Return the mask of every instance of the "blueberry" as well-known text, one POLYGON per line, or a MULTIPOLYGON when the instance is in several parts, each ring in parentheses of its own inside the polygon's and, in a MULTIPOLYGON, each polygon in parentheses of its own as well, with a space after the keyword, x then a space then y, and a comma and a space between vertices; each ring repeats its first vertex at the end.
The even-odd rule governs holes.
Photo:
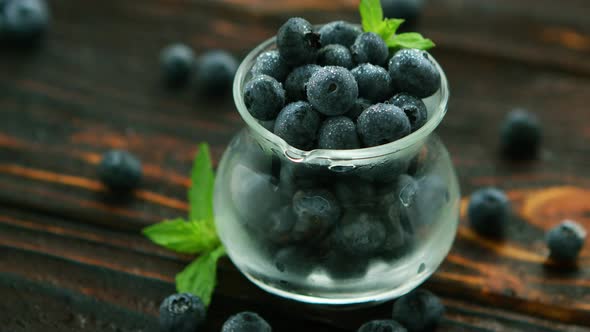
POLYGON ((193 51, 189 46, 182 44, 172 44, 163 49, 160 54, 160 64, 164 79, 168 84, 176 86, 177 85, 181 85, 186 83, 192 74, 195 63, 195 59, 193 51))
POLYGON ((372 206, 375 202, 377 198, 377 192, 375 186, 370 182, 357 177, 353 177, 351 178, 347 178, 341 179, 334 184, 334 192, 343 207, 348 208, 366 208, 372 206))
POLYGON ((377 215, 366 213, 349 212, 343 216, 342 222, 335 231, 334 239, 338 248, 339 248, 345 253, 353 256, 362 257, 369 257, 377 252, 381 247, 385 240, 385 229, 381 220, 377 215))
POLYGON ((391 79, 389 73, 384 68, 367 63, 358 66, 351 71, 358 84, 359 96, 365 98, 373 103, 382 102, 391 96, 392 92, 391 87, 391 79))
POLYGON ((273 182, 272 177, 267 173, 255 171, 239 163, 232 171, 230 181, 231 205, 236 213, 240 216, 241 221, 252 230, 268 235, 268 215, 279 209, 280 205, 279 189, 273 182), (256 208, 251 207, 256 206, 256 208))
POLYGON ((319 31, 320 37, 320 41, 322 45, 336 44, 342 45, 348 47, 352 46, 356 39, 358 35, 362 34, 362 30, 357 26, 343 21, 336 21, 327 24, 321 27, 319 31))
POLYGON ((563 261, 568 262, 575 261, 583 247, 586 236, 586 231, 581 225, 572 221, 566 220, 549 230, 546 235, 546 242, 550 252, 550 256, 557 261, 563 261))
POLYGON ((271 132, 273 132, 275 123, 274 118, 273 120, 261 121, 258 122, 266 129, 271 132))
POLYGON ((313 188, 316 181, 317 175, 314 170, 308 168, 308 165, 295 163, 288 161, 284 161, 281 165, 279 176, 279 187, 283 195, 287 196, 291 199, 296 191, 299 189, 308 189, 313 188))
POLYGON ((437 296, 426 290, 418 289, 400 298, 394 303, 393 310, 393 319, 405 326, 409 332, 416 332, 429 331, 435 328, 442 319, 445 311, 445 307, 437 296))
POLYGON ((394 320, 374 320, 366 323, 361 326, 356 332, 408 332, 405 328, 394 320))
POLYGON ((402 49, 395 54, 389 61, 389 72, 391 77, 394 90, 398 92, 405 92, 418 98, 425 98, 431 96, 440 88, 441 82, 440 75, 436 67, 430 59, 427 52, 415 49, 402 49))
POLYGON ((252 116, 262 121, 266 121, 274 119, 285 105, 285 92, 281 84, 277 80, 270 76, 264 75, 259 75, 254 77, 248 82, 244 88, 244 102, 252 116))
POLYGON ((206 310, 204 305, 200 298, 188 293, 172 294, 162 302, 159 309, 160 316, 159 317, 160 331, 165 332, 194 332, 198 330, 200 326, 204 323, 206 315, 206 310))
POLYGON ((307 100, 307 85, 310 78, 317 70, 321 69, 321 67, 317 65, 313 64, 308 64, 296 68, 290 73, 288 75, 285 81, 285 88, 288 101, 292 101, 307 100))
POLYGON ((306 189, 297 191, 293 198, 293 209, 297 217, 296 223, 293 229, 293 235, 298 240, 302 240, 315 239, 319 238, 335 225, 339 219, 341 214, 341 208, 335 196, 329 191, 325 189, 306 189))
POLYGON ((252 312, 242 312, 228 318, 225 322, 222 327, 221 332, 271 332, 272 330, 270 325, 261 317, 257 314, 252 312))
POLYGON ((410 122, 404 112, 399 108, 393 105, 381 103, 372 106, 366 109, 357 119, 357 129, 362 142, 369 147, 385 144, 407 136, 411 130, 410 122))
POLYGON ((200 56, 197 62, 197 69, 195 79, 198 91, 210 95, 222 95, 226 94, 230 91, 235 74, 237 70, 238 64, 235 58, 230 54, 224 51, 217 50, 215 51, 210 51, 200 56))
POLYGON ((496 188, 489 187, 480 189, 472 194, 469 203, 467 212, 470 223, 474 230, 481 234, 496 236, 501 235, 509 219, 510 204, 508 199, 504 192, 496 188))
POLYGON ((405 20, 404 25, 403 23, 402 27, 412 26, 415 25, 423 6, 423 0, 381 0, 382 9, 383 11, 384 17, 391 18, 400 18, 405 20))
POLYGON ((349 69, 353 67, 353 61, 352 56, 348 48, 344 46, 336 44, 331 44, 324 47, 318 52, 317 63, 322 66, 338 66, 343 67, 349 69))
POLYGON ((359 35, 351 47, 351 51, 353 58, 357 64, 369 63, 381 66, 385 63, 389 55, 389 51, 387 46, 383 39, 377 34, 370 32, 366 32, 359 35))
POLYGON ((372 104, 369 100, 362 98, 358 98, 354 103, 350 110, 345 114, 347 116, 353 120, 354 121, 356 121, 362 112, 372 105, 372 104))
POLYGON ((410 122, 411 126, 411 131, 414 132, 420 128, 426 123, 428 118, 428 114, 426 106, 422 100, 412 96, 406 93, 399 93, 392 97, 388 102, 402 109, 408 118, 410 122))
POLYGON ((386 257, 390 258, 394 257, 398 257, 405 253, 404 249, 404 245, 407 245, 406 241, 411 239, 411 235, 406 232, 403 227, 401 221, 399 221, 396 223, 386 224, 386 232, 385 239, 380 249, 382 254, 386 257))
POLYGON ((307 97, 310 102, 319 112, 329 116, 341 115, 347 112, 351 108, 358 96, 358 88, 357 83, 353 75, 346 68, 333 66, 327 66, 314 72, 308 83, 307 90, 307 97))
POLYGON ((330 278, 338 280, 347 279, 356 279, 361 278, 368 272, 369 262, 365 257, 360 258, 349 255, 337 250, 332 249, 321 259, 321 265, 325 268, 326 272, 330 278))
POLYGON ((251 70, 252 76, 261 75, 266 75, 270 76, 274 78, 279 82, 283 82, 289 73, 290 69, 286 62, 281 58, 279 52, 276 50, 271 50, 263 53, 258 56, 251 70))
POLYGON ((313 26, 303 18, 295 17, 290 19, 282 25, 277 34, 276 40, 280 55, 287 64, 295 66, 313 62, 316 58, 317 52, 321 47, 319 35, 313 31, 313 26))
POLYGON ((314 263, 310 256, 306 253, 304 248, 298 247, 288 247, 278 250, 273 258, 273 264, 279 272, 290 274, 295 274, 301 276, 307 276, 311 272, 314 267, 314 263))
POLYGON ((272 213, 269 218, 269 223, 265 230, 267 236, 273 243, 284 244, 292 242, 292 231, 294 224, 295 226, 296 218, 291 204, 283 207, 279 210, 272 213))
POLYGON ((347 149, 355 149, 360 147, 360 146, 355 123, 350 118, 343 116, 337 116, 325 120, 319 130, 318 139, 318 148, 323 149, 334 149, 338 150, 347 149))
POLYGON ((385 213, 384 224, 386 231, 386 237, 381 250, 387 253, 392 253, 404 245, 406 237, 411 237, 412 229, 406 229, 407 226, 411 226, 401 218, 404 218, 400 205, 399 196, 399 192, 394 191, 382 197, 381 207, 385 213))
POLYGON ((501 139, 501 151, 507 156, 514 159, 528 159, 534 157, 538 152, 541 141, 541 126, 536 116, 529 112, 522 110, 515 110, 508 114, 501 127, 500 135, 501 139))
POLYGON ((112 150, 104 153, 98 167, 98 175, 101 181, 110 188, 114 190, 119 190, 123 191, 135 188, 141 180, 142 176, 142 169, 141 162, 134 156, 127 151, 117 150, 112 150))
MULTIPOLYGON (((400 199, 405 200, 406 194, 410 195, 414 194, 412 205, 407 208, 408 215, 416 225, 420 226, 432 224, 440 214, 440 210, 447 204, 450 198, 447 185, 441 177, 432 174, 417 179, 415 183, 416 188, 408 189, 400 191, 400 199)), ((411 178, 408 176, 403 174, 403 177, 411 178)))
POLYGON ((299 149, 307 150, 312 148, 314 144, 316 135, 320 125, 320 119, 319 115, 312 107, 309 103, 301 101, 286 105, 280 112, 275 121, 274 133, 283 139, 292 146, 299 149))
POLYGON ((5 2, 3 11, 0 19, 2 20, 2 28, 5 34, 9 39, 20 42, 35 42, 47 31, 50 19, 50 15, 47 3, 43 0, 11 0, 5 2))

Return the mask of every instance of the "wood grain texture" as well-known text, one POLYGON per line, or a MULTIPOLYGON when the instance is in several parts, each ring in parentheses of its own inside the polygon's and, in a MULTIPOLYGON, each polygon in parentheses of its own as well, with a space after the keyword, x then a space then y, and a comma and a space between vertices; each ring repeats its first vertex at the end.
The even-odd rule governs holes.
MULTIPOLYGON (((0 301, 0 324, 18 331, 29 331, 58 326, 65 331, 74 330, 84 324, 89 331, 120 328, 124 331, 156 331, 154 324, 159 302, 174 290, 172 276, 188 262, 189 257, 162 252, 135 233, 126 234, 80 223, 2 207, 0 214, 0 289, 6 300, 0 301), (10 306, 10 299, 19 299, 18 306, 10 306), (51 305, 51 310, 39 309, 51 305)), ((248 282, 225 258, 220 265, 219 286, 210 308, 206 331, 217 331, 225 319, 233 313, 245 310, 255 310, 269 320, 277 331, 350 331, 369 319, 386 318, 390 315, 391 302, 374 307, 341 312, 298 304, 269 295, 248 282)), ((590 331, 590 328, 568 324, 563 324, 515 313, 508 309, 481 304, 472 297, 463 298, 449 291, 449 296, 442 297, 448 310, 440 330, 452 331, 590 331)), ((446 283, 444 275, 428 282, 426 287, 445 295, 439 283, 446 283)))
MULTIPOLYGON (((22 306, 10 307, 8 300, 0 299, 0 325, 16 330, 28 330, 13 318, 20 309, 35 317, 42 314, 35 306, 73 307, 62 301, 70 291, 80 307, 71 317, 59 316, 56 311, 33 323, 51 330, 65 318, 72 330, 97 302, 108 321, 95 317, 88 329, 150 330, 159 300, 172 291, 173 276, 191 259, 156 248, 138 234, 140 228, 163 219, 185 215, 189 169, 199 141, 209 141, 216 163, 230 139, 243 125, 229 96, 216 100, 201 96, 190 89, 169 92, 161 84, 157 62, 159 50, 169 42, 184 41, 198 52, 221 47, 241 57, 259 42, 271 36, 287 17, 301 14, 317 24, 335 19, 357 20, 354 0, 304 1, 219 0, 215 1, 162 0, 128 1, 84 1, 50 0, 54 18, 48 40, 37 50, 17 50, 0 46, 0 289, 10 299, 28 299, 22 306), (98 182, 95 169, 102 152, 112 148, 125 148, 138 155, 144 164, 145 182, 131 197, 115 197, 98 182), (145 319, 149 324, 122 323, 127 312, 145 319)), ((590 92, 590 29, 586 1, 430 0, 417 29, 438 42, 433 54, 444 67, 453 90, 448 115, 437 131, 451 152, 465 197, 480 186, 495 185, 507 190, 515 209, 507 238, 502 242, 485 239, 471 232, 463 216, 454 250, 426 286, 442 295, 449 308, 444 331, 585 331, 590 324, 590 247, 586 245, 576 268, 563 268, 546 261, 547 252, 542 240, 544 231, 566 217, 579 221, 590 230, 590 118, 587 111, 587 97, 590 92), (498 126, 506 113, 516 106, 536 112, 545 127, 543 147, 539 159, 525 164, 503 161, 497 154, 498 126)), ((270 317, 280 332, 311 328, 324 331, 346 331, 368 319, 387 317, 390 304, 345 315, 307 308, 266 295, 245 280, 228 261, 223 261, 208 329, 215 331, 231 312, 252 308, 270 317), (293 312, 302 312, 302 321, 292 318, 293 312)))

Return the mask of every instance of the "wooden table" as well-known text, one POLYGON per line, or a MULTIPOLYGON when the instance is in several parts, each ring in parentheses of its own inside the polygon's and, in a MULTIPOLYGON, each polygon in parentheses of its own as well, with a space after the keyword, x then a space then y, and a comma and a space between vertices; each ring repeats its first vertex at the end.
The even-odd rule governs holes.
MULTIPOLYGON (((216 163, 232 136, 243 126, 230 97, 215 100, 197 95, 189 89, 175 93, 162 88, 157 60, 159 50, 169 42, 184 41, 199 51, 221 47, 240 57, 269 36, 290 16, 301 15, 316 23, 337 19, 358 20, 355 10, 357 0, 306 1, 302 0, 193 0, 106 0, 82 1, 50 0, 54 18, 45 46, 35 51, 0 48, 0 330, 8 332, 25 331, 157 331, 157 309, 161 300, 174 291, 173 276, 192 259, 157 248, 139 234, 140 228, 166 218, 185 215, 189 169, 199 141, 210 142, 216 163), (139 156, 144 164, 145 182, 132 199, 124 202, 112 198, 96 178, 96 166, 102 152, 112 148, 126 148, 139 156)), ((514 205, 514 215, 505 242, 489 241, 473 233, 463 217, 455 245, 442 267, 424 286, 442 296, 448 310, 440 331, 590 331, 590 245, 585 246, 577 268, 563 269, 547 266, 543 232, 566 217, 579 221, 590 229, 590 46, 590 9, 586 0, 555 1, 551 0, 430 0, 418 29, 439 43, 433 53, 444 67, 451 82, 452 95, 448 115, 438 130, 452 154, 464 196, 481 186, 496 185, 507 191, 514 205), (538 115, 545 126, 542 153, 538 161, 517 164, 504 161, 497 154, 498 126, 504 115, 514 107, 526 107, 538 115)), ((232 313, 254 309, 269 320, 276 331, 353 331, 365 320, 389 317, 392 303, 350 312, 328 311, 288 302, 263 292, 244 279, 226 258, 220 264, 219 286, 210 308, 206 331, 219 331, 222 322, 232 313)))

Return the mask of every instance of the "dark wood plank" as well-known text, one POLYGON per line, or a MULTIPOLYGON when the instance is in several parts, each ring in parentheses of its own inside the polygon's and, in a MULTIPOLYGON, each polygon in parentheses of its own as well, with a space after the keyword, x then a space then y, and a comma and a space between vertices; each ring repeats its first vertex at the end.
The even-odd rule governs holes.
MULTIPOLYGON (((317 23, 339 18, 356 20, 356 0, 271 2, 256 0, 193 1, 143 1, 141 5, 128 1, 55 1, 51 2, 55 18, 45 46, 32 52, 0 49, 0 219, 0 245, 24 260, 19 263, 4 258, 1 271, 40 285, 57 283, 60 289, 70 289, 115 306, 153 315, 158 301, 170 288, 173 275, 189 260, 151 246, 136 233, 142 227, 162 219, 186 215, 185 193, 189 183, 187 176, 199 140, 211 142, 215 161, 242 123, 230 99, 208 100, 189 89, 176 93, 161 88, 156 57, 162 45, 179 40, 188 42, 198 51, 221 47, 241 56, 275 31, 285 18, 298 13, 317 23), (129 199, 113 198, 96 179, 95 168, 102 152, 110 148, 127 148, 143 159, 146 178, 142 188, 129 199), (158 281, 155 293, 143 294, 142 289, 153 285, 139 282, 132 296, 121 298, 114 292, 84 294, 83 284, 105 289, 92 275, 97 268, 105 271, 99 279, 106 283, 114 272, 126 275, 128 286, 146 278, 158 281), (56 273, 67 268, 86 278, 73 281, 56 273), (150 301, 148 308, 138 309, 144 301, 150 301), (54 276, 44 279, 39 270, 54 276)), ((450 330, 563 330, 560 325, 519 315, 511 319, 504 310, 586 325, 590 324, 590 253, 587 245, 577 269, 564 271, 545 264, 546 251, 542 242, 543 232, 562 218, 573 218, 590 228, 590 170, 587 157, 589 132, 586 100, 590 89, 590 28, 585 1, 472 1, 431 0, 418 29, 439 43, 434 53, 444 67, 451 82, 452 97, 448 115, 438 131, 451 152, 459 174, 464 195, 483 185, 496 185, 508 190, 516 211, 511 233, 504 243, 490 242, 471 233, 463 219, 456 244, 446 263, 428 285, 452 303, 450 330), (536 112, 545 124, 545 141, 539 161, 512 165, 497 157, 497 128, 505 112, 518 105, 536 112), (495 313, 489 313, 489 306, 502 307, 495 313), (463 307, 464 302, 477 306, 474 310, 463 307)), ((262 300, 278 304, 278 300, 260 292, 247 282, 225 261, 222 266, 219 306, 213 312, 227 314, 225 307, 260 308, 262 300)), ((348 321, 330 314, 307 312, 307 324, 345 329, 370 316, 361 314, 348 321)), ((268 313, 287 316, 294 309, 287 305, 268 313)))
MULTIPOLYGON (((16 210, 2 209, 0 229, 0 290, 4 296, 0 304, 0 324, 11 331, 29 331, 44 328, 57 328, 64 331, 74 330, 84 324, 91 331, 103 328, 125 331, 154 331, 159 302, 174 290, 172 276, 185 265, 189 257, 161 254, 157 248, 150 248, 146 241, 136 234, 123 234, 66 220, 50 218, 16 210), (9 299, 21 299, 15 307, 9 299)), ((355 309, 354 314, 308 306, 280 299, 265 293, 250 283, 225 259, 221 264, 219 286, 210 308, 206 331, 216 331, 230 314, 244 310, 255 310, 268 319, 277 331, 299 331, 303 329, 327 331, 352 331, 366 320, 389 317, 392 303, 386 303, 376 307, 355 309)), ((562 324, 492 308, 451 292, 443 298, 448 310, 440 330, 455 331, 590 331, 590 328, 562 324)), ((439 288, 436 280, 426 286, 434 290, 439 288)))

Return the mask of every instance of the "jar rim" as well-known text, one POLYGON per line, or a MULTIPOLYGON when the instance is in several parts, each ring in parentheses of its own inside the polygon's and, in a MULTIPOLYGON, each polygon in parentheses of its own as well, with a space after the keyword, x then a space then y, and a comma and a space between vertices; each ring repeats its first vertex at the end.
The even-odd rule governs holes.
POLYGON ((438 126, 444 117, 447 111, 449 95, 449 88, 446 76, 440 65, 433 56, 429 54, 430 58, 440 75, 441 80, 440 95, 440 101, 433 111, 432 115, 424 125, 416 131, 398 140, 378 146, 355 149, 339 150, 322 149, 302 150, 290 145, 280 137, 265 128, 257 119, 252 116, 246 107, 242 93, 246 78, 256 58, 262 53, 269 50, 271 46, 275 44, 276 37, 272 37, 260 44, 249 53, 244 59, 237 70, 233 86, 233 97, 238 111, 248 127, 261 137, 268 141, 285 154, 286 157, 295 162, 303 162, 313 159, 343 160, 373 158, 391 154, 408 148, 428 137, 438 126))

